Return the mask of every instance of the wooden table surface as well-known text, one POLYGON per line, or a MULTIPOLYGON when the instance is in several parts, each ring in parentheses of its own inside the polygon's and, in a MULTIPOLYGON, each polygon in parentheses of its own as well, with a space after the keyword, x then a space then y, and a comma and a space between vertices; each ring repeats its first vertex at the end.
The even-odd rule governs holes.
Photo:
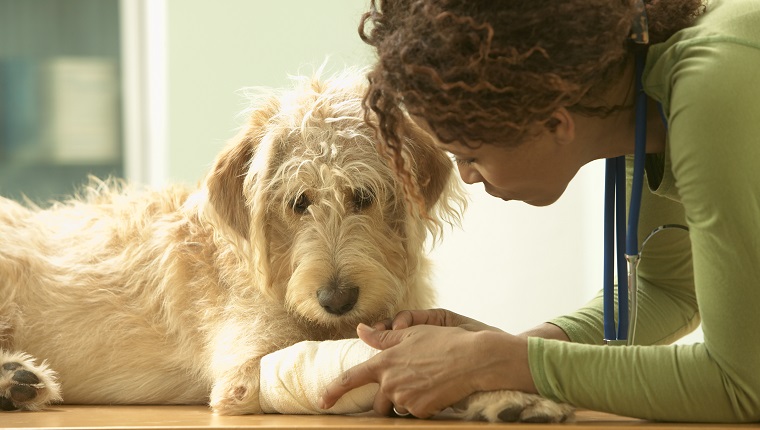
POLYGON ((569 426, 578 429, 590 429, 643 427, 654 429, 697 428, 706 429, 760 428, 760 425, 737 426, 714 424, 670 424, 649 422, 589 411, 579 411, 575 422, 562 424, 494 424, 479 422, 467 422, 443 419, 422 420, 406 418, 393 418, 379 417, 370 413, 354 416, 332 416, 258 415, 236 416, 216 416, 203 406, 88 406, 58 405, 44 411, 36 412, 0 412, 0 428, 87 429, 224 429, 232 428, 241 429, 426 429, 434 428, 455 429, 479 429, 498 426, 513 429, 539 430, 569 426))

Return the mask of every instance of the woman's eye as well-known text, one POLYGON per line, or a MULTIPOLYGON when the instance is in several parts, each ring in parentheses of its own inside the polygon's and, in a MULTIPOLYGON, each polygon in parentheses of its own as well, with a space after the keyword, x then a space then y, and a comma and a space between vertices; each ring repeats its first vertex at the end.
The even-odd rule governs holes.
POLYGON ((374 196, 372 192, 366 189, 358 189, 354 190, 353 197, 353 204, 356 211, 360 211, 367 208, 373 204, 374 200, 374 196))
POLYGON ((465 158, 460 158, 456 156, 453 154, 449 154, 451 159, 459 166, 468 166, 474 163, 476 159, 472 158, 467 159, 465 158))
POLYGON ((294 212, 298 214, 302 214, 306 213, 308 208, 311 204, 311 202, 305 193, 301 193, 296 199, 294 199, 292 207, 294 212))
POLYGON ((475 163, 475 159, 463 159, 457 158, 455 157, 454 159, 455 163, 459 166, 469 166, 475 163))

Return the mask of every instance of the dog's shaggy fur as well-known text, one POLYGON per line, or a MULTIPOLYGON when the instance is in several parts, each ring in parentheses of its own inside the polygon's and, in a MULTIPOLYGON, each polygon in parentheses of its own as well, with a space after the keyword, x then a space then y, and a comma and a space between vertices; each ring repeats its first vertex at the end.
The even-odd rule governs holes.
POLYGON ((385 158, 378 152, 372 129, 364 123, 361 102, 363 77, 346 74, 329 80, 303 79, 295 91, 267 98, 252 111, 247 125, 216 159, 200 190, 172 187, 158 191, 136 190, 114 183, 94 180, 81 196, 43 210, 0 198, 0 410, 37 409, 58 401, 86 404, 209 404, 219 414, 259 413, 259 361, 264 355, 303 340, 321 340, 354 337, 358 322, 370 323, 393 316, 398 310, 430 308, 433 298, 425 249, 429 233, 438 234, 443 223, 458 219, 463 198, 450 161, 423 132, 409 123, 407 163, 420 186, 428 212, 412 209, 385 158))
POLYGON ((372 130, 362 121, 360 80, 344 75, 328 81, 304 80, 298 90, 267 99, 252 112, 247 126, 217 158, 201 190, 194 191, 177 187, 138 193, 96 181, 80 197, 45 210, 29 209, 6 199, 0 200, 0 344, 0 395, 5 408, 35 409, 61 398, 58 381, 67 403, 164 404, 209 402, 221 414, 258 413, 258 363, 261 356, 299 341, 355 337, 355 325, 390 317, 400 309, 430 307, 433 295, 428 279, 429 265, 424 252, 427 231, 436 231, 442 219, 458 216, 450 198, 458 196, 450 162, 422 132, 416 131, 408 156, 429 205, 428 219, 409 209, 384 158, 378 153, 372 130), (32 357, 46 361, 36 366, 32 357))

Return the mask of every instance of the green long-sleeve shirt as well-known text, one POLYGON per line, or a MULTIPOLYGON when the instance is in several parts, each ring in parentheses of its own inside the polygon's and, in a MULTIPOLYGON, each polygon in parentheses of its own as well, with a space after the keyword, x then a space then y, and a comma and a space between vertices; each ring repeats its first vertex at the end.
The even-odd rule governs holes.
POLYGON ((635 347, 603 346, 601 295, 573 314, 551 321, 566 331, 573 343, 530 338, 529 343, 530 368, 540 394, 581 407, 641 418, 676 421, 714 421, 727 422, 760 421, 760 0, 713 0, 695 26, 681 31, 664 43, 653 45, 649 50, 644 77, 645 92, 662 103, 669 128, 665 154, 647 156, 648 189, 643 194, 638 243, 657 225, 672 223, 687 224, 689 233, 677 230, 660 232, 644 248, 639 269, 639 313, 635 347), (701 320, 705 342, 692 345, 668 345, 695 328, 701 320))

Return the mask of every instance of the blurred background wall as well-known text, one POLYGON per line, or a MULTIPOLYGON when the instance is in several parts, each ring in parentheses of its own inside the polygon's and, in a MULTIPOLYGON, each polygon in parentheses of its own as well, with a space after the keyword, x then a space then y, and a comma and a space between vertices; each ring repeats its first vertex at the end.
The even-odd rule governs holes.
MULTIPOLYGON (((18 198, 22 193, 39 202, 64 195, 86 180, 86 174, 122 176, 137 182, 158 186, 170 182, 198 183, 220 149, 244 119, 238 115, 248 104, 240 89, 254 86, 277 87, 290 86, 288 75, 309 74, 329 57, 327 72, 372 62, 373 55, 357 36, 357 23, 368 2, 355 0, 0 0, 0 195, 18 198)), ((471 202, 461 228, 451 229, 431 252, 435 265, 434 282, 438 290, 438 305, 516 333, 581 305, 593 296, 601 284, 602 163, 596 162, 584 167, 560 200, 550 207, 536 208, 517 202, 504 203, 485 194, 480 186, 468 186, 471 202)))

